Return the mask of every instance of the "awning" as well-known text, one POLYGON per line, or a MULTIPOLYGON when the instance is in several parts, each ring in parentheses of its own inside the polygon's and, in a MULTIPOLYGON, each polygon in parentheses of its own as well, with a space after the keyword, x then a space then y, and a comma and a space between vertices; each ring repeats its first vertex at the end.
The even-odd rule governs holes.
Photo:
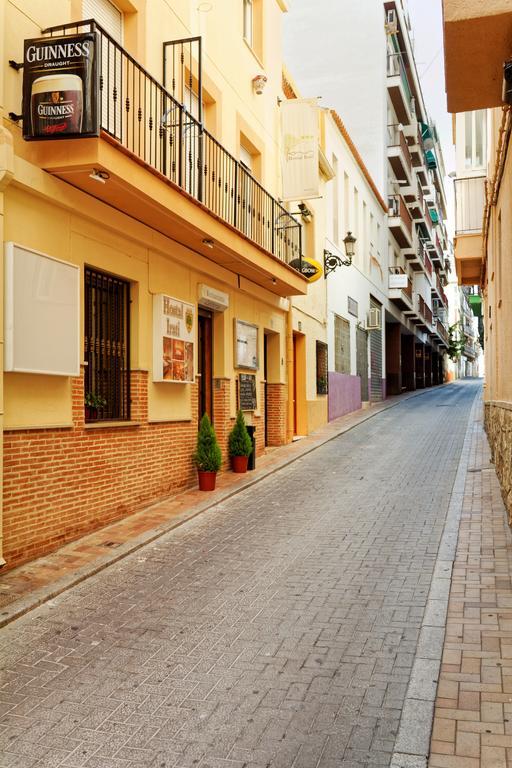
POLYGON ((426 164, 428 169, 433 170, 437 168, 437 160, 435 154, 432 150, 426 150, 425 153, 426 164))

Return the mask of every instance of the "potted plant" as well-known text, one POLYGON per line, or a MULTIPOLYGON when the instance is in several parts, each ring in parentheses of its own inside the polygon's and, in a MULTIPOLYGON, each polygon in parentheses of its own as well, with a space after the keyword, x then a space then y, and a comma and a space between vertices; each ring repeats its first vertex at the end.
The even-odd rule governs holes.
POLYGON ((206 412, 201 420, 197 438, 196 450, 193 456, 198 472, 199 489, 204 491, 215 490, 216 475, 220 468, 222 461, 222 456, 220 447, 218 443, 214 429, 206 412))
POLYGON ((242 411, 239 409, 233 429, 230 432, 228 440, 229 452, 232 462, 233 471, 237 473, 245 473, 247 470, 249 456, 252 452, 253 448, 252 441, 248 433, 242 411))
POLYGON ((105 407, 107 403, 106 399, 100 395, 91 392, 87 392, 84 397, 85 415, 85 420, 93 420, 97 418, 98 414, 98 409, 105 407))

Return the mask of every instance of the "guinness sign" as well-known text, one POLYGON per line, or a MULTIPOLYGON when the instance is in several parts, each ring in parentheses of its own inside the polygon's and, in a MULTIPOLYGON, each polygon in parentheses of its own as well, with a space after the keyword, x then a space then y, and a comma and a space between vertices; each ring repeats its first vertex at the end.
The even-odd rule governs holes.
POLYGON ((24 54, 23 99, 23 135, 26 140, 87 137, 100 135, 97 105, 97 74, 96 61, 97 39, 96 33, 90 32, 58 38, 45 38, 25 41, 24 54))
POLYGON ((302 257, 302 259, 295 259, 290 262, 290 266, 294 268, 302 274, 310 283, 316 281, 322 276, 323 272, 321 264, 312 258, 302 257))

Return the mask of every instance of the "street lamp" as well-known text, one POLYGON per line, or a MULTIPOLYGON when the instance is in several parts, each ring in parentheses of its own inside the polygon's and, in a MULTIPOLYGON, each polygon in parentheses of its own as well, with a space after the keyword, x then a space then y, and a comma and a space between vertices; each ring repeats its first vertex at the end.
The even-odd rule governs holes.
POLYGON ((351 266, 353 258, 355 254, 355 247, 356 239, 349 230, 343 241, 345 249, 346 258, 343 258, 324 249, 324 278, 326 278, 328 274, 340 266, 351 266))

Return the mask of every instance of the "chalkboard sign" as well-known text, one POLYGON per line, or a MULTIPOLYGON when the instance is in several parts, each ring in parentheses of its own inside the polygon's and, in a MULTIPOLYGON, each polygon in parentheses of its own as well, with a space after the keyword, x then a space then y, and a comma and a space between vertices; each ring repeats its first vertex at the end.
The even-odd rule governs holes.
POLYGON ((252 411, 257 408, 256 387, 256 376, 249 374, 239 374, 239 408, 244 411, 252 411))

